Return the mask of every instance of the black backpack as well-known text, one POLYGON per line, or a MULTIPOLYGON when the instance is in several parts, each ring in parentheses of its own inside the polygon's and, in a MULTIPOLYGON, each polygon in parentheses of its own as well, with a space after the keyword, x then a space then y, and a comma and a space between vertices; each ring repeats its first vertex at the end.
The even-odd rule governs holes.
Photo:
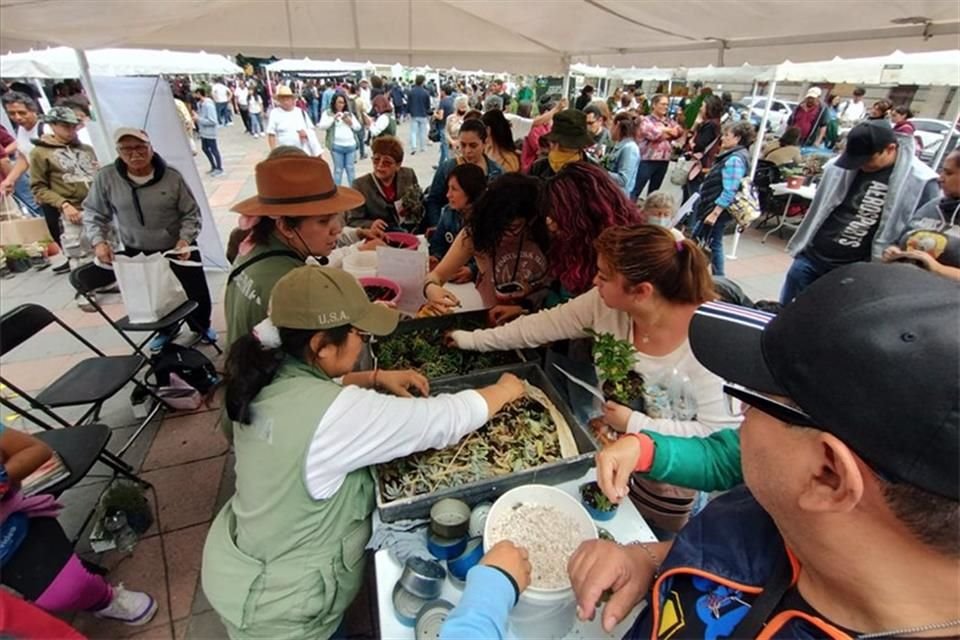
POLYGON ((170 374, 175 373, 185 382, 194 388, 202 395, 207 395, 219 383, 220 378, 211 360, 198 350, 171 342, 164 346, 160 352, 152 356, 150 360, 150 368, 146 377, 153 376, 157 388, 170 385, 170 374))

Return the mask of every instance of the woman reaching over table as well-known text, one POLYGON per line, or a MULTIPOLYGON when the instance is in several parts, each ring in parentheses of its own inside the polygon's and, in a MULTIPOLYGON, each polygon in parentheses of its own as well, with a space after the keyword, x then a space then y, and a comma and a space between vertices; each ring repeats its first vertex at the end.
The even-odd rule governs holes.
POLYGON ((494 386, 427 398, 397 398, 377 392, 387 374, 396 376, 402 385, 428 395, 428 381, 415 372, 352 372, 368 337, 392 333, 398 322, 398 312, 370 302, 353 276, 333 268, 303 266, 282 277, 273 290, 269 318, 232 345, 226 364, 225 409, 233 423, 237 490, 214 520, 203 549, 202 589, 233 638, 325 638, 335 635, 344 613, 363 583, 364 551, 370 536, 375 487, 370 467, 421 450, 450 446, 483 424, 504 405, 524 395, 523 386, 515 376, 505 373, 494 386))
POLYGON ((422 290, 430 309, 439 314, 452 312, 459 304, 457 297, 442 286, 455 277, 474 257, 478 265, 477 288, 494 324, 499 324, 540 306, 547 294, 548 272, 548 229, 540 206, 541 186, 537 179, 519 174, 506 174, 495 180, 473 206, 473 210, 442 260, 427 276, 422 290))
POLYGON ((637 432, 644 429, 675 435, 706 435, 739 422, 728 414, 724 405, 721 379, 707 370, 694 358, 687 339, 689 324, 697 307, 716 298, 705 257, 691 240, 677 240, 669 230, 650 225, 614 227, 604 230, 596 241, 598 271, 591 290, 562 305, 520 318, 503 326, 484 330, 451 332, 450 339, 460 349, 482 351, 537 347, 553 341, 589 337, 588 328, 597 333, 609 333, 632 344, 636 352, 634 368, 650 384, 670 377, 674 372, 689 379, 689 388, 696 406, 694 417, 657 419, 610 401, 605 405, 605 419, 610 426, 621 432, 637 432))
MULTIPOLYGON (((4 584, 41 609, 53 613, 87 611, 97 617, 110 619, 134 626, 146 624, 156 614, 157 604, 149 594, 126 590, 122 585, 112 586, 101 576, 91 573, 73 551, 73 545, 55 518, 63 506, 50 495, 23 496, 19 491, 20 483, 49 459, 52 453, 48 446, 33 436, 7 428, 0 422, 0 576, 4 584)), ((9 627, 4 620, 7 616, 0 615, 0 636, 10 632, 13 637, 70 637, 54 623, 41 617, 33 620, 21 620, 14 616, 14 627, 9 627), (30 631, 22 635, 17 631, 17 623, 26 625, 20 631, 30 631)), ((23 610, 19 615, 34 616, 29 610, 23 610)))

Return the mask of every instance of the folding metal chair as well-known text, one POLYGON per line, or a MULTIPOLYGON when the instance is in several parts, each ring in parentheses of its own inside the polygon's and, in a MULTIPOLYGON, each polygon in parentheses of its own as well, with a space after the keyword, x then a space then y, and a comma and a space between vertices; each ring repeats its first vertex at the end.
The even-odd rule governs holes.
MULTIPOLYGON (((105 311, 97 300, 95 293, 98 290, 116 283, 116 277, 112 270, 99 267, 92 262, 71 271, 70 281, 75 290, 86 298, 91 305, 136 351, 144 355, 143 347, 159 333, 168 329, 175 331, 199 305, 195 301, 188 300, 158 321, 150 323, 132 323, 127 315, 115 322, 105 311), (146 333, 147 337, 137 345, 127 334, 128 333, 146 333)), ((215 343, 210 343, 219 353, 221 348, 215 343)))
POLYGON ((28 410, 8 398, 0 398, 0 403, 49 431, 57 428, 37 416, 38 411, 65 428, 97 421, 104 402, 112 397, 128 383, 132 383, 158 401, 136 430, 116 454, 103 450, 97 458, 118 473, 143 483, 132 471, 132 467, 121 459, 125 453, 160 409, 166 406, 162 398, 135 377, 149 360, 140 351, 127 355, 109 356, 79 334, 47 309, 37 304, 28 303, 17 307, 0 317, 0 358, 28 341, 51 324, 57 324, 94 353, 94 357, 87 358, 74 365, 34 396, 28 393, 0 373, 0 381, 30 406, 28 410), (53 409, 82 406, 89 406, 79 419, 71 423, 53 409))

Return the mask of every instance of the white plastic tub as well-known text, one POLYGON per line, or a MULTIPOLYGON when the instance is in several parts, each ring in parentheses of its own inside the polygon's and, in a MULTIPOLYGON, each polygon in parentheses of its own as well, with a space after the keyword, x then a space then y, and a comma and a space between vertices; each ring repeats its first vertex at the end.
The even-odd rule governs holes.
MULTIPOLYGON (((555 589, 536 588, 531 586, 522 593, 508 620, 516 637, 563 638, 569 633, 575 623, 576 601, 572 588, 568 586, 555 589)), ((552 506, 579 522, 581 530, 588 533, 586 539, 596 539, 598 535, 595 523, 577 499, 562 490, 550 486, 533 484, 521 486, 507 492, 495 502, 488 515, 484 529, 484 551, 488 552, 492 544, 492 527, 502 515, 519 503, 552 506)))
POLYGON ((364 277, 374 277, 378 276, 378 261, 376 251, 359 251, 348 255, 343 260, 342 269, 357 278, 364 277))

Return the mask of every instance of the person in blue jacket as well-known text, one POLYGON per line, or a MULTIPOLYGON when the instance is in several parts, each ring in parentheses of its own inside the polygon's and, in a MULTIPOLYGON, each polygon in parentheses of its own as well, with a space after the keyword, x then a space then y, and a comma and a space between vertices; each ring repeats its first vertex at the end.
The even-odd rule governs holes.
POLYGON ((483 170, 489 183, 503 174, 502 168, 485 154, 487 131, 486 125, 480 119, 467 119, 461 126, 458 137, 459 156, 439 165, 425 199, 425 209, 424 228, 435 227, 440 219, 442 208, 448 204, 447 192, 448 184, 447 179, 454 167, 465 164, 472 164, 483 170))
MULTIPOLYGON (((443 207, 439 221, 429 241, 429 249, 431 269, 442 260, 463 226, 467 217, 471 216, 473 205, 486 189, 487 179, 482 169, 472 164, 462 164, 454 167, 447 178, 447 198, 449 203, 443 207)), ((471 259, 467 265, 461 268, 451 282, 460 283, 473 281, 477 273, 476 259, 471 259)))

